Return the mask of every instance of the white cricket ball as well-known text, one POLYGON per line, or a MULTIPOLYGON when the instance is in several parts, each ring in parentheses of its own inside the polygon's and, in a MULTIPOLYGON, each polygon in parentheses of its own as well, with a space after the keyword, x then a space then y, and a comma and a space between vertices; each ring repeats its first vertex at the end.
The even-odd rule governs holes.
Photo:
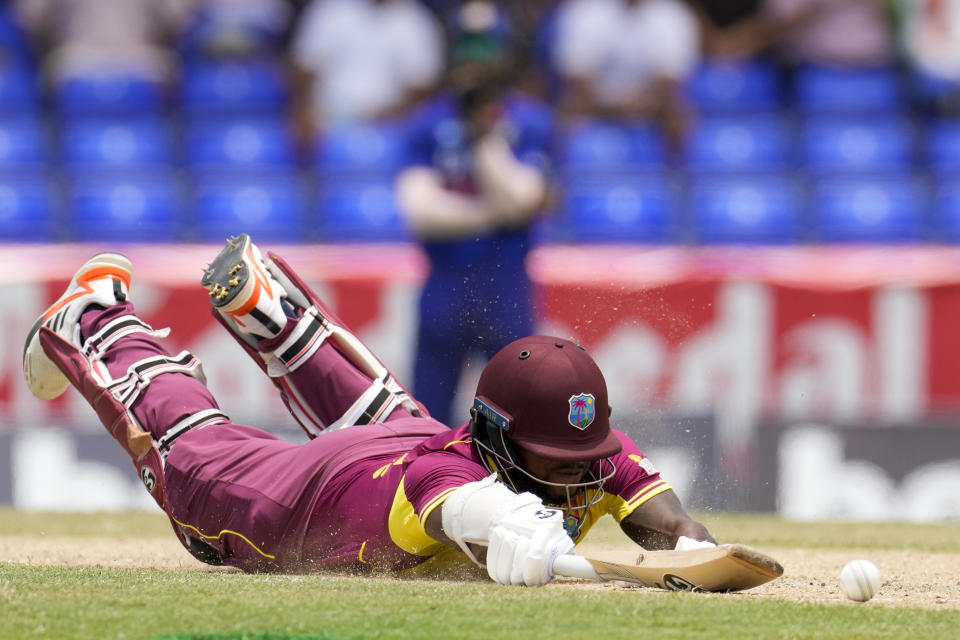
POLYGON ((839 584, 845 595, 852 600, 859 602, 864 602, 872 598, 881 587, 881 577, 878 568, 870 561, 861 559, 849 562, 843 568, 839 576, 839 584))

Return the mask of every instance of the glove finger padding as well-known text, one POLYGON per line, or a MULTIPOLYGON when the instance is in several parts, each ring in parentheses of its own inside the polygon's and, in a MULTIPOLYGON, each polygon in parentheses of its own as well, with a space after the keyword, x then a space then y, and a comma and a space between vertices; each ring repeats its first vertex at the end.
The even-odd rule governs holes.
POLYGON ((553 577, 552 563, 558 556, 570 551, 575 546, 563 528, 562 511, 546 508, 538 501, 522 505, 519 509, 507 513, 491 528, 487 559, 488 575, 500 584, 536 586, 548 583, 553 577))
POLYGON ((537 531, 528 546, 524 572, 524 583, 528 586, 535 586, 545 584, 554 578, 553 564, 557 557, 570 552, 575 547, 573 542, 563 527, 563 517, 562 512, 556 511, 556 516, 551 518, 551 526, 537 531))
POLYGON ((486 559, 487 572, 491 579, 500 584, 508 585, 513 583, 511 579, 511 573, 514 564, 513 560, 517 545, 517 536, 506 529, 493 529, 490 533, 486 559))

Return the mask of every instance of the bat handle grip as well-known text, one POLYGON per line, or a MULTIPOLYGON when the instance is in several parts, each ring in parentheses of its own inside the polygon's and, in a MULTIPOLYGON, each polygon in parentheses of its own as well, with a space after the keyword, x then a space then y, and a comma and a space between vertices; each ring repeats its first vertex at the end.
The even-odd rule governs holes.
POLYGON ((588 559, 582 556, 568 554, 559 556, 554 560, 553 568, 554 574, 560 576, 593 580, 601 580, 601 578, 594 569, 588 559))

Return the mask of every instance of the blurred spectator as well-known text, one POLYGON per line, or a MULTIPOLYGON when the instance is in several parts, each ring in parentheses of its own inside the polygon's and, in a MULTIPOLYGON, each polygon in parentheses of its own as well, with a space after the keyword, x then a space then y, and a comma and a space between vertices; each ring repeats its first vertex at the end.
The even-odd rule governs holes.
POLYGON ((923 102, 922 106, 939 115, 960 116, 960 2, 953 0, 893 0, 900 43, 905 60, 917 76, 919 97, 923 102))
POLYGON ((171 44, 190 9, 191 0, 15 0, 18 15, 38 47, 48 78, 55 84, 71 77, 113 73, 136 76, 167 85, 175 78, 176 66, 171 44))
POLYGON ((890 15, 883 0, 765 0, 764 12, 770 22, 768 35, 779 58, 788 66, 810 64, 863 67, 888 65, 894 61, 895 49, 890 15))
POLYGON ((531 222, 542 212, 546 196, 545 163, 552 113, 545 105, 507 89, 513 65, 510 31, 504 13, 491 2, 466 2, 456 15, 446 90, 423 107, 414 118, 411 153, 415 163, 398 176, 398 200, 408 226, 420 241, 433 266, 422 290, 414 382, 415 394, 438 420, 455 423, 466 416, 451 416, 451 405, 463 367, 473 353, 488 357, 510 341, 533 332, 531 289, 524 261, 531 244, 531 222))
POLYGON ((508 12, 515 35, 515 78, 514 85, 517 89, 541 98, 551 96, 549 57, 551 31, 555 22, 558 3, 554 0, 527 0, 523 2, 504 3, 504 8, 508 12))
POLYGON ((762 13, 763 0, 688 0, 698 18, 702 36, 702 52, 706 58, 733 60, 754 57, 766 49, 769 43, 770 23, 762 13))
POLYGON ((296 71, 297 125, 305 140, 312 140, 318 129, 327 124, 381 119, 402 114, 434 88, 443 69, 443 38, 441 29, 428 9, 416 0, 314 0, 305 10, 293 35, 292 58, 296 71))
POLYGON ((187 57, 242 58, 272 56, 280 53, 294 14, 294 5, 287 0, 193 0, 195 7, 179 39, 181 53, 187 57))
POLYGON ((440 20, 445 21, 451 14, 458 7, 462 0, 420 0, 426 7, 436 14, 436 15, 440 20))
POLYGON ((699 59, 700 39, 696 16, 682 0, 567 0, 560 5, 555 34, 554 63, 564 82, 563 109, 569 115, 621 119, 656 119, 673 142, 680 143, 688 124, 688 114, 681 85, 699 59))
MULTIPOLYGON (((546 77, 550 72, 548 55, 550 31, 557 6, 557 0, 525 0, 521 2, 498 2, 499 9, 508 17, 512 32, 511 43, 513 70, 513 88, 542 98, 548 94, 548 84, 550 79, 546 77)), ((465 0, 420 0, 447 25, 452 20, 465 0)))

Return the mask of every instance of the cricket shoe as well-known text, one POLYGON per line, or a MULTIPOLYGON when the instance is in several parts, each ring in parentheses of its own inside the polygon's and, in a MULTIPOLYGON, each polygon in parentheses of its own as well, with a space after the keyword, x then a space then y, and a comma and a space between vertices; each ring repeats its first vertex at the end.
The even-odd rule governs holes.
POLYGON ((100 253, 87 260, 74 275, 63 295, 39 317, 31 329, 25 343, 23 355, 23 369, 26 382, 32 393, 40 399, 50 400, 61 395, 70 384, 62 372, 45 354, 39 340, 40 327, 47 327, 65 340, 79 347, 81 342, 80 329, 80 317, 85 310, 93 304, 106 308, 126 300, 131 282, 132 266, 128 258, 116 253, 100 253))
POLYGON ((282 286, 269 271, 258 248, 251 241, 247 233, 227 239, 227 245, 208 266, 200 282, 208 291, 212 306, 227 319, 233 321, 241 332, 260 338, 273 338, 280 334, 287 321, 281 299, 287 295, 282 286))

